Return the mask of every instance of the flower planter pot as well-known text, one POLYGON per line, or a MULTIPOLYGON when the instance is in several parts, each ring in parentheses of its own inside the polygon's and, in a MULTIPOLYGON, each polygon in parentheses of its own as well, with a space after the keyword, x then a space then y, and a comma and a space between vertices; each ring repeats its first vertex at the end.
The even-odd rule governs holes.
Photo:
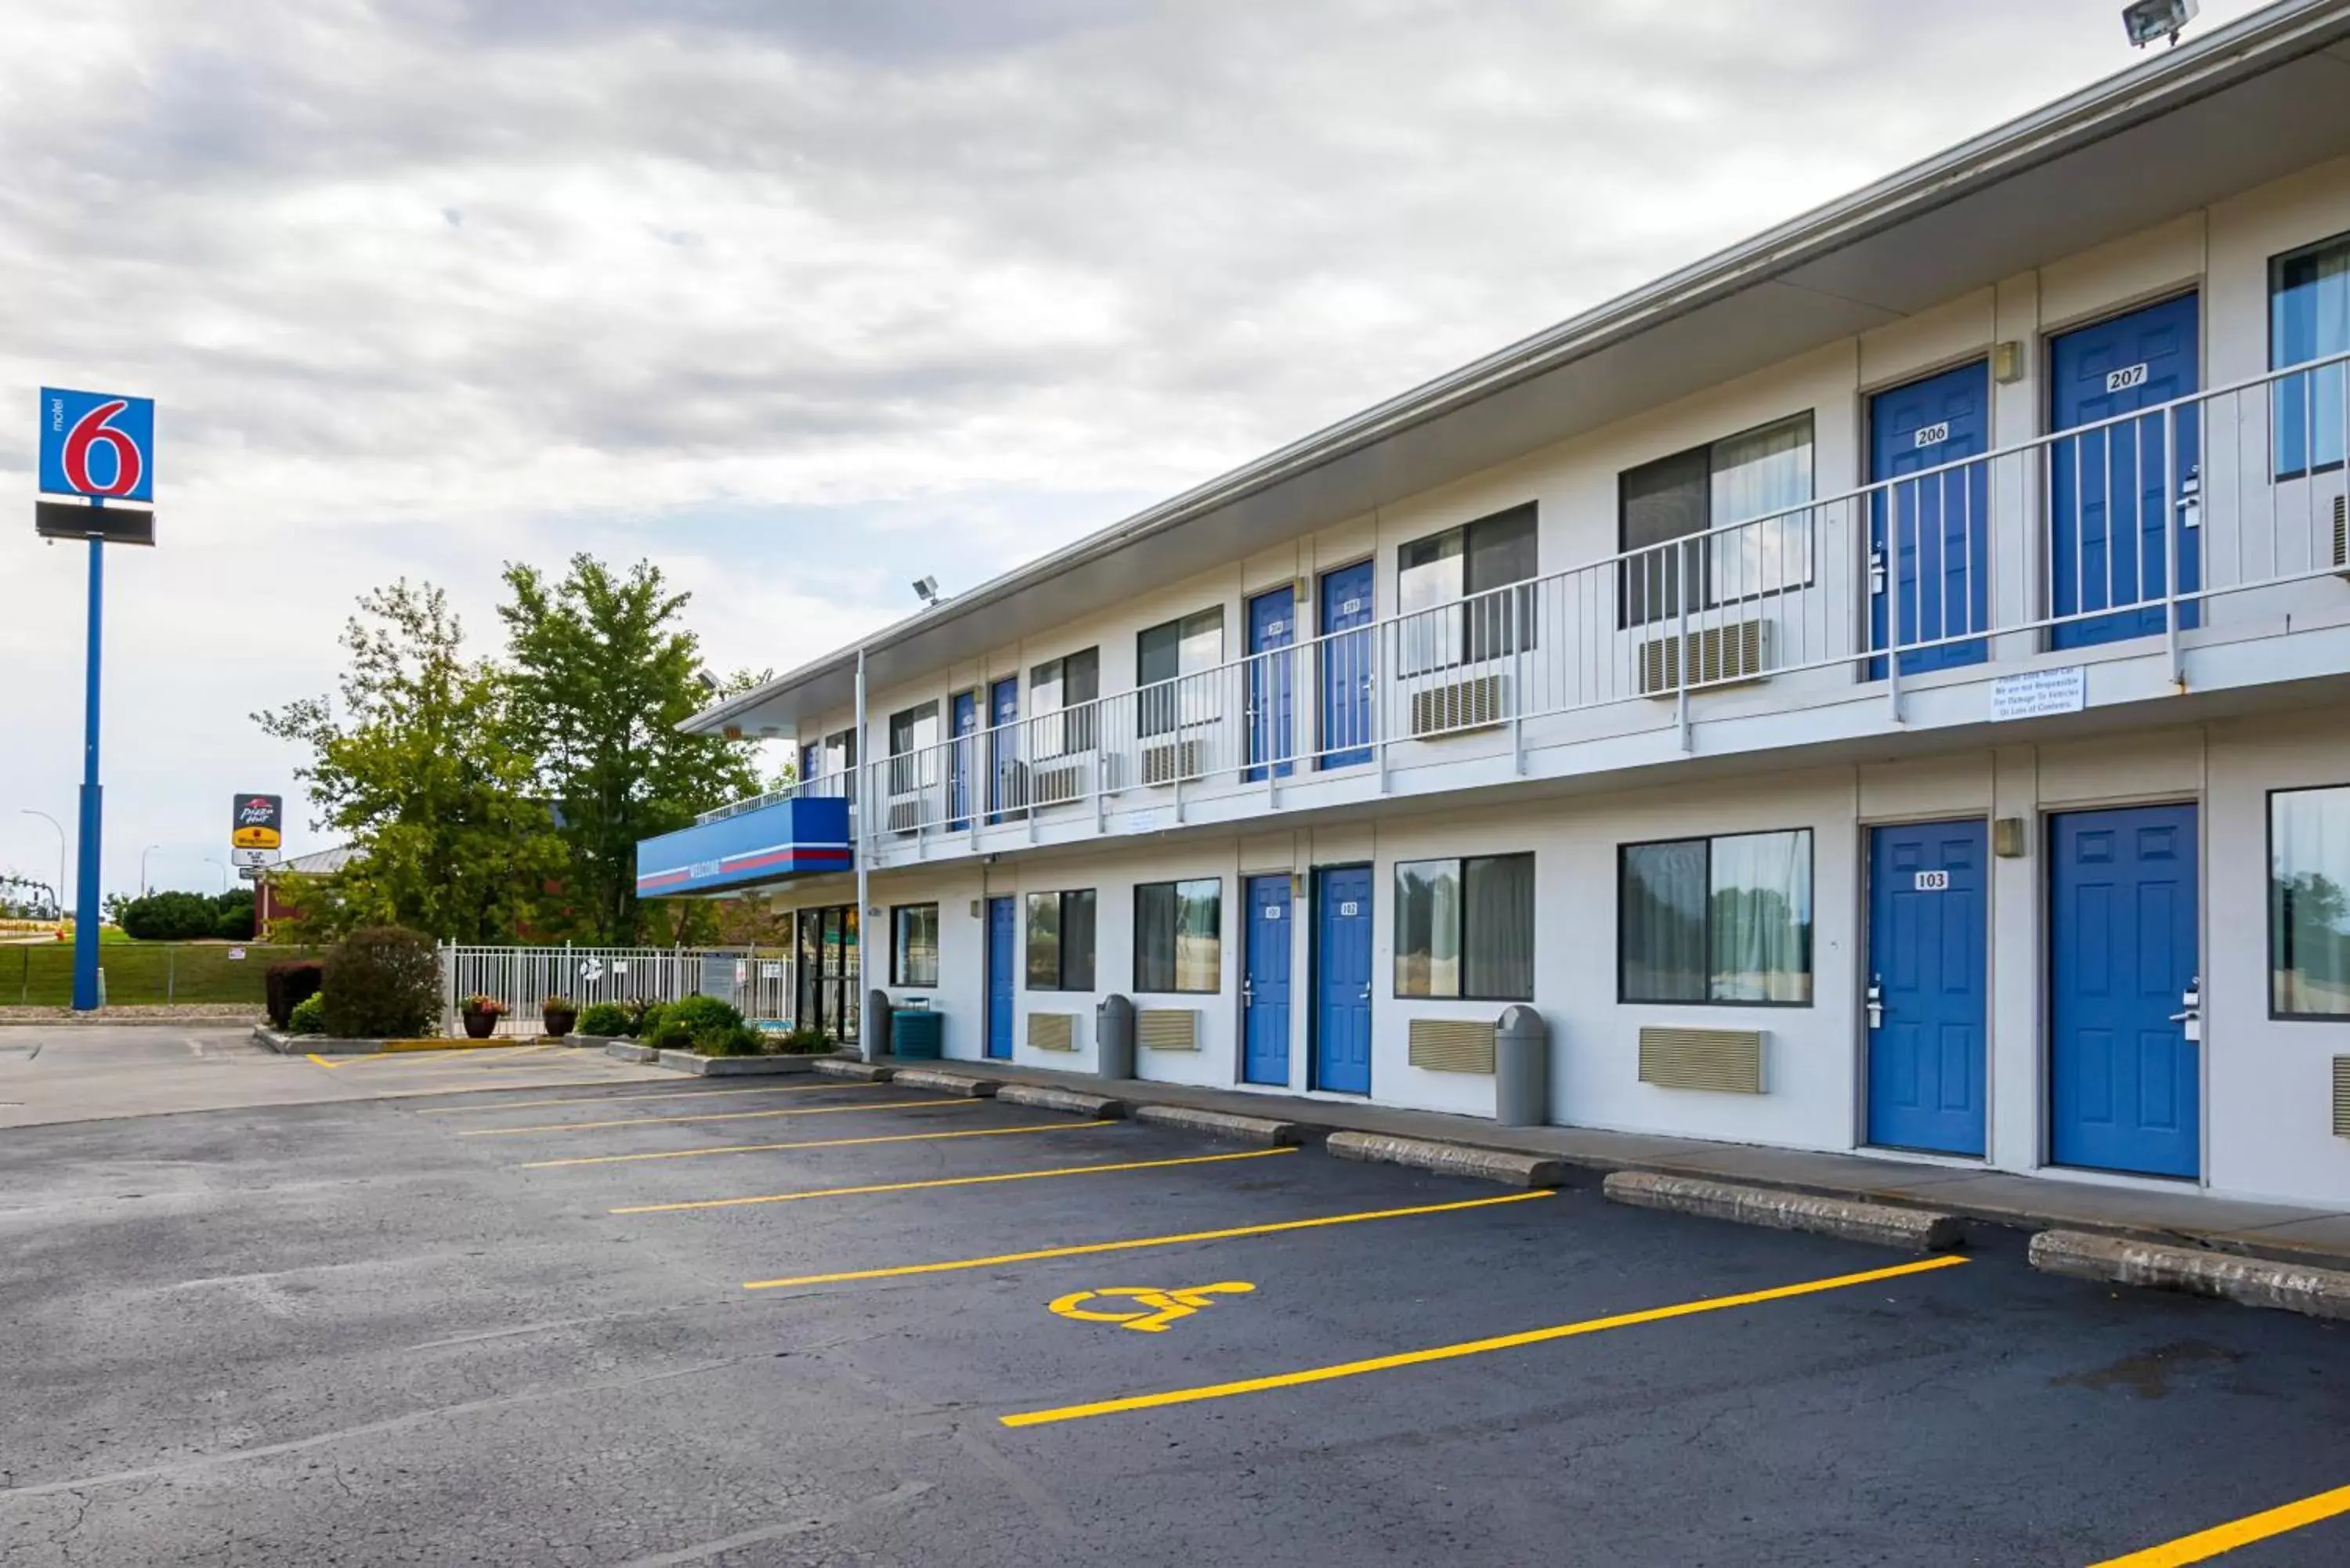
POLYGON ((467 1010, 461 1015, 466 1035, 473 1039, 485 1039, 491 1037, 496 1027, 499 1014, 467 1010))
POLYGON ((542 1019, 546 1034, 552 1038, 561 1038, 569 1034, 577 1024, 577 1013, 576 1009, 549 1009, 543 1010, 542 1019))

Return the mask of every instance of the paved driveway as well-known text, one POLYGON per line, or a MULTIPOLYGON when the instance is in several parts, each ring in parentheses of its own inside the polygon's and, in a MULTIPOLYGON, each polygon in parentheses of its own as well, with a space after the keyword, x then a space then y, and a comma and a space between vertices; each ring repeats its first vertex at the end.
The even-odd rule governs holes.
POLYGON ((2233 1539, 2163 1546, 2259 1514, 2225 1561, 2252 1568, 2350 1563, 2350 1513, 2268 1512, 2350 1484, 2350 1366, 2340 1329, 2293 1317, 2043 1277, 2001 1239, 1961 1259, 1929 1259, 1606 1205, 1591 1189, 1537 1194, 871 1085, 548 1081, 494 1093, 435 1093, 25 1129, 0 1141, 0 1314, 12 1329, 0 1406, 0 1537, 13 1563, 1033 1563, 2079 1564, 2201 1562, 2233 1539))

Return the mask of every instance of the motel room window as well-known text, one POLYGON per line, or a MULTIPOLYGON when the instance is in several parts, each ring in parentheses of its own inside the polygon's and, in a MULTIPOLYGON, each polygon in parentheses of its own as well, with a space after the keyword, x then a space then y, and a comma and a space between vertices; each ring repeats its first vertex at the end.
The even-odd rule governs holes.
POLYGON ((1399 862, 1395 867, 1394 993, 1399 997, 1526 1002, 1533 999, 1534 856, 1516 855, 1399 862))
POLYGON ((1137 886, 1135 891, 1134 987, 1139 992, 1213 992, 1222 989, 1221 880, 1209 878, 1137 886))
POLYGON ((931 749, 941 741, 939 705, 935 700, 892 714, 889 723, 890 793, 894 795, 909 794, 937 780, 940 775, 937 755, 931 749))
POLYGON ((1696 1002, 1761 1005, 1809 1005, 1813 991, 1812 833, 1805 829, 1623 846, 1619 877, 1619 1000, 1627 1002, 1696 1002))
POLYGON ((1812 572, 1812 526, 1808 508, 1776 516, 1786 508, 1803 508, 1814 498, 1814 432, 1812 413, 1807 412, 1625 472, 1619 477, 1619 545, 1627 556, 1619 569, 1619 624, 1628 628, 1679 617, 1684 579, 1695 579, 1688 608, 1695 611, 1808 585, 1812 572), (1665 547, 1683 539, 1694 541, 1677 548, 1665 547))
MULTIPOLYGON (((2271 369, 2280 370, 2350 352, 2350 234, 2275 258, 2271 265, 2271 369)), ((2299 477, 2344 464, 2345 438, 2345 377, 2350 377, 2350 362, 2337 361, 2274 382, 2273 404, 2276 427, 2276 474, 2279 479, 2299 477)))
POLYGON ((1537 574, 1538 506, 1530 502, 1399 547, 1398 569, 1401 673, 1410 674, 1500 657, 1534 647, 1535 595, 1532 581, 1537 574), (1493 593, 1514 583, 1526 585, 1514 593, 1493 593))
POLYGON ((912 987, 935 987, 939 982, 939 905, 931 903, 893 908, 892 970, 894 985, 912 987))
POLYGON ((2274 1017, 2340 1021, 2350 1016, 2350 786, 2278 791, 2271 794, 2269 952, 2272 979, 2271 1011, 2274 1017))
POLYGON ((1144 629, 1138 637, 1139 727, 1142 735, 1169 734, 1183 725, 1204 723, 1220 717, 1220 702, 1213 682, 1180 681, 1180 678, 1214 670, 1223 663, 1223 608, 1220 606, 1144 629))
POLYGON ((1031 726, 1036 759, 1043 760, 1095 748, 1096 711, 1088 705, 1099 697, 1099 649, 1091 648, 1035 665, 1030 676, 1031 712, 1036 716, 1031 726))
POLYGON ((1030 894, 1026 897, 1027 932, 1026 953, 1027 990, 1035 991, 1092 992, 1095 982, 1096 894, 1090 889, 1030 894))

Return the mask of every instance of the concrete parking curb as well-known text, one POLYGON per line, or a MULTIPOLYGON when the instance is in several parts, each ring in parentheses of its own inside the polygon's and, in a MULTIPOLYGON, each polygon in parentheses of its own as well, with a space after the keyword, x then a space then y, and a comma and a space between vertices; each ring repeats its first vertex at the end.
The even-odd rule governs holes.
POLYGON ((891 1081, 894 1070, 890 1067, 848 1058, 817 1059, 811 1070, 819 1075, 873 1083, 884 1083, 891 1081))
POLYGON ((2327 1319, 2350 1321, 2350 1272, 2334 1271, 2085 1232, 2048 1230, 2033 1237, 2027 1253, 2033 1268, 2071 1277, 2178 1291, 2327 1319))
POLYGON ((1603 1179, 1603 1191, 1607 1199, 1627 1204, 1786 1230, 1815 1232, 1854 1241, 1920 1251, 1941 1251, 1959 1245, 1963 1238, 1963 1223, 1954 1215, 1764 1188, 1638 1171, 1618 1171, 1603 1179))
POLYGON ((1328 1153, 1342 1158, 1401 1165, 1444 1174, 1485 1179, 1522 1188, 1555 1188, 1564 1184, 1566 1166, 1557 1159, 1438 1141, 1358 1131, 1339 1131, 1329 1135, 1324 1146, 1328 1153))
POLYGON ((1132 1108, 1129 1115, 1135 1121, 1198 1132, 1215 1137, 1274 1146, 1296 1145, 1302 1141, 1304 1132, 1297 1123, 1169 1105, 1145 1105, 1132 1108))
POLYGON ((996 1095, 1002 1085, 1000 1080, 938 1068, 921 1067, 899 1067, 895 1069, 891 1080, 896 1085, 973 1097, 991 1097, 996 1095))
POLYGON ((723 1076, 806 1075, 811 1069, 814 1058, 805 1055, 758 1055, 708 1057, 686 1051, 659 1050, 654 1065, 700 1075, 723 1076))
POLYGON ((1126 1115, 1128 1107, 1123 1100, 1036 1085, 1008 1083, 1000 1086, 995 1096, 1000 1103, 1066 1112, 1096 1119, 1118 1118, 1126 1115))
POLYGON ((604 1051, 608 1057, 623 1062, 636 1064, 652 1064, 658 1060, 660 1053, 651 1047, 629 1042, 615 1042, 605 1045, 604 1051))

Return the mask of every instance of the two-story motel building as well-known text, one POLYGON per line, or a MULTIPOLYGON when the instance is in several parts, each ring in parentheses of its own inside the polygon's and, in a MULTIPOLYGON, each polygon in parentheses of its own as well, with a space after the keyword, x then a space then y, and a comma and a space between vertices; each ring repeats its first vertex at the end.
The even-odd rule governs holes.
POLYGON ((854 1039, 860 986, 941 1012, 947 1056, 1089 1071, 1101 999, 1135 1002, 1140 1077, 1491 1116, 1492 1023, 1513 1002, 1548 1023, 1554 1123, 1901 1157, 2338 1205, 2350 1198, 2350 556, 2343 463, 2350 435, 2350 0, 2288 0, 1266 456, 697 716, 695 728, 795 737, 802 783, 642 848, 645 891, 759 898, 797 913, 797 1021, 854 1039))

